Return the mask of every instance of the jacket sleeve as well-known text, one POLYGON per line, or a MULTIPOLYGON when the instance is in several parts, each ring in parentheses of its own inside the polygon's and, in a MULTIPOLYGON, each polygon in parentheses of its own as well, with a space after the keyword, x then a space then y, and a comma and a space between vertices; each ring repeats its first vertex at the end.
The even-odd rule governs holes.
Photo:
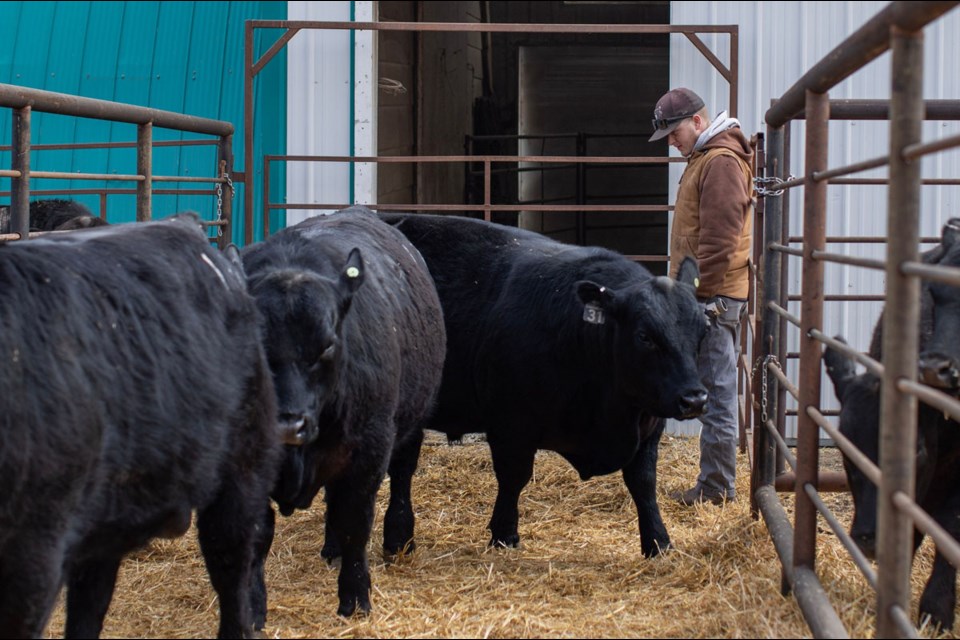
POLYGON ((723 282, 739 243, 750 199, 743 171, 737 159, 727 155, 721 155, 712 159, 701 174, 700 193, 700 232, 698 253, 697 257, 700 270, 700 284, 697 291, 698 298, 708 298, 716 295, 723 282))

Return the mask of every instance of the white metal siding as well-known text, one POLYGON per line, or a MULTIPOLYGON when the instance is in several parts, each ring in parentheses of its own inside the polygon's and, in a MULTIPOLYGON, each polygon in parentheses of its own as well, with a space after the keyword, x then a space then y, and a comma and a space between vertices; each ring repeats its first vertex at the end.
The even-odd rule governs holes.
MULTIPOLYGON (((354 49, 354 72, 356 83, 353 113, 351 106, 351 48, 350 30, 302 30, 288 42, 287 123, 287 154, 292 155, 350 155, 367 156, 376 155, 377 55, 374 32, 357 32, 354 49), (351 150, 351 129, 355 134, 351 150)), ((351 188, 349 166, 344 163, 290 162, 287 166, 287 201, 298 203, 346 203, 350 201, 351 188)), ((288 20, 350 21, 350 1, 316 2, 288 1, 288 20)), ((375 200, 376 164, 357 164, 354 179, 354 202, 369 203, 375 200)), ((355 21, 373 21, 374 2, 355 2, 355 21)), ((291 225, 319 212, 315 210, 287 210, 287 224, 291 225)))
MULTIPOLYGON (((807 70, 889 4, 885 2, 750 2, 680 1, 671 3, 671 24, 739 24, 739 119, 747 136, 767 130, 763 118, 773 99, 781 97, 807 70)), ((827 235, 886 236, 886 186, 830 186, 829 190, 827 235)), ((960 99, 960 75, 956 71, 960 55, 960 41, 949 36, 960 32, 960 10, 955 9, 926 29, 924 95, 926 99, 960 99)), ((670 86, 687 86, 702 96, 713 114, 728 108, 728 84, 683 35, 671 35, 670 86)), ((889 139, 887 122, 841 121, 829 123, 829 167, 835 167, 887 154, 889 139)), ((841 334, 858 349, 866 350, 883 303, 827 302, 824 311, 824 330, 828 335, 841 334)), ((831 99, 889 99, 891 55, 889 51, 838 85, 830 94, 831 99)), ((825 294, 882 294, 885 290, 883 272, 828 263, 825 272, 825 294)), ((952 216, 960 215, 960 186, 923 186, 921 236, 938 236, 943 223, 952 216)), ((924 159, 921 172, 925 178, 960 178, 960 152, 955 150, 924 159)), ((803 138, 806 127, 801 121, 792 125, 791 172, 798 177, 804 173, 803 138)), ((828 251, 883 259, 886 245, 830 245, 828 251)), ((960 122, 927 122, 923 131, 925 141, 960 133, 960 122)), ((802 234, 802 193, 796 188, 790 195, 791 235, 802 234)), ((701 38, 725 64, 729 64, 728 36, 703 34, 701 38)), ((801 287, 799 258, 790 258, 790 293, 799 293, 801 287)), ((672 164, 670 178, 670 202, 674 202, 682 165, 672 164)), ((831 383, 824 375, 822 407, 836 407, 831 383)), ((674 433, 697 433, 698 424, 671 422, 667 430, 674 433)), ((788 351, 798 350, 798 330, 789 327, 788 351)), ((885 178, 888 171, 884 168, 850 176, 885 178)), ((788 374, 796 380, 796 360, 790 362, 788 374)), ((799 303, 791 303, 790 311, 799 316, 799 303)))

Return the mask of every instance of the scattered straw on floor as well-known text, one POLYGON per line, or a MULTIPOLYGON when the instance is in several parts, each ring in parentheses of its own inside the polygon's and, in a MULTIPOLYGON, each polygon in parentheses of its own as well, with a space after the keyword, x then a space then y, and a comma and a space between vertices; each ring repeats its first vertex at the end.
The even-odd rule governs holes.
MULTIPOLYGON (((266 638, 335 637, 508 637, 799 638, 811 636, 794 598, 780 596, 780 567, 765 525, 749 516, 747 460, 739 459, 738 501, 721 506, 682 507, 666 498, 667 493, 693 485, 699 453, 696 438, 663 437, 658 474, 659 503, 675 549, 652 561, 642 557, 634 506, 618 473, 583 482, 562 458, 549 452, 538 453, 534 478, 520 498, 521 549, 489 550, 487 525, 496 487, 487 445, 479 443, 451 446, 433 433, 428 439, 414 483, 418 549, 399 563, 384 564, 380 552, 386 485, 382 490, 370 553, 373 614, 344 620, 336 615, 336 570, 322 560, 323 503, 319 498, 312 509, 278 520, 277 534, 268 564, 269 611, 266 638)), ((104 629, 103 637, 210 637, 216 634, 218 607, 192 532, 180 540, 156 542, 125 561, 104 629)), ((875 596, 822 520, 817 566, 822 583, 852 637, 874 637, 875 596)), ((931 547, 925 542, 913 567, 914 607, 932 561, 931 547)), ((828 500, 847 520, 851 511, 847 494, 828 494, 828 500)), ((59 606, 47 631, 53 637, 62 635, 64 614, 59 606)), ((793 498, 781 495, 789 513, 793 498)))

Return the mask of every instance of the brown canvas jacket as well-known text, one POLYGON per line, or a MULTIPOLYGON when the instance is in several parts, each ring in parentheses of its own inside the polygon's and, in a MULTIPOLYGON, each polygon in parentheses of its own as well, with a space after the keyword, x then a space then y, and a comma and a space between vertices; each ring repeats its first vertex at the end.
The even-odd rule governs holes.
POLYGON ((700 271, 700 281, 696 296, 703 299, 719 295, 745 300, 749 292, 749 260, 751 251, 753 203, 753 178, 750 166, 752 151, 740 128, 732 128, 718 134, 709 141, 703 149, 692 154, 680 182, 671 233, 670 254, 670 274, 674 278, 684 257, 691 256, 697 259, 700 271))

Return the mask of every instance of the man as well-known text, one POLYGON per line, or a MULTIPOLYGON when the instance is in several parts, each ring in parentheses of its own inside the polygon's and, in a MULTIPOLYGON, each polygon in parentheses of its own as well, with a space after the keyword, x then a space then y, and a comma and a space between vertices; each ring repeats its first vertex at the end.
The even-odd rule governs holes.
POLYGON ((708 501, 717 505, 735 498, 735 472, 739 430, 737 383, 737 364, 740 348, 740 325, 748 297, 753 205, 753 178, 750 163, 753 153, 736 120, 722 112, 711 122, 702 98, 686 87, 668 91, 657 103, 654 112, 652 141, 664 138, 688 160, 678 191, 670 240, 670 273, 674 278, 684 257, 691 256, 698 260, 701 275, 696 293, 707 314, 708 330, 700 348, 699 365, 701 379, 710 394, 700 436, 700 471, 695 487, 671 496, 686 506, 708 501))

